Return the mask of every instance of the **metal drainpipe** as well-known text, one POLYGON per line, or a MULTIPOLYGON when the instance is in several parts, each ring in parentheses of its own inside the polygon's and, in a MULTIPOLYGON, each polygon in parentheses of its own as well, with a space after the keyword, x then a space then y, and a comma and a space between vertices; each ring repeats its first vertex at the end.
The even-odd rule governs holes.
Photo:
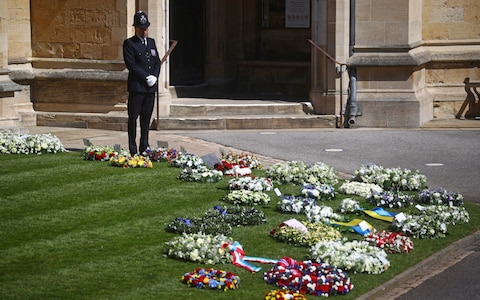
MULTIPOLYGON (((356 118, 358 108, 357 105, 357 88, 356 84, 357 80, 357 71, 355 67, 348 67, 349 80, 349 90, 348 97, 345 109, 345 116, 346 116, 344 125, 345 129, 355 125, 356 123, 355 116, 356 118)), ((350 0, 350 13, 349 36, 349 57, 353 56, 354 52, 355 38, 355 0, 350 0)))

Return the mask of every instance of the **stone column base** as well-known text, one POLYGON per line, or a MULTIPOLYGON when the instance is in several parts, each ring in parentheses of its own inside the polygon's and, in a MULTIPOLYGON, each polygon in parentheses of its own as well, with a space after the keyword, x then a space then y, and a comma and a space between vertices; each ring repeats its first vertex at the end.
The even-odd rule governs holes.
POLYGON ((329 94, 325 94, 324 92, 312 90, 310 93, 310 100, 312 104, 315 114, 324 115, 336 115, 340 113, 340 108, 337 102, 336 95, 329 94))
POLYGON ((357 92, 357 101, 362 107, 362 116, 356 118, 356 122, 357 126, 364 127, 410 128, 417 128, 433 118, 433 99, 426 89, 418 91, 379 91, 365 90, 357 92))

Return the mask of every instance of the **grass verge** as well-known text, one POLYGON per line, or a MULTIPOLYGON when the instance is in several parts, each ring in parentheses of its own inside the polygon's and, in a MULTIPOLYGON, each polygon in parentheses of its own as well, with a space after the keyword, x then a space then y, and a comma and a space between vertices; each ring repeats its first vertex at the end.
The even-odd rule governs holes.
MULTIPOLYGON (((215 268, 234 272, 241 277, 240 289, 233 291, 222 292, 189 288, 179 282, 183 274, 201 266, 195 263, 166 258, 163 253, 165 243, 176 235, 165 230, 165 224, 174 218, 200 216, 208 209, 218 204, 225 205, 221 200, 228 191, 228 176, 216 184, 190 183, 176 179, 180 170, 165 163, 155 163, 153 169, 123 169, 109 166, 106 162, 83 161, 78 151, 53 155, 0 155, 2 186, 0 193, 0 299, 94 298, 99 299, 262 299, 265 292, 276 288, 263 282, 263 272, 253 274, 232 265, 216 265, 215 268)), ((389 255, 390 269, 379 275, 349 274, 355 287, 347 296, 339 296, 343 299, 353 299, 378 286, 455 241, 480 229, 480 206, 465 202, 471 218, 469 223, 449 227, 449 234, 440 240, 414 239, 415 249, 411 254, 389 255)), ((274 258, 289 256, 299 260, 307 259, 309 249, 282 244, 272 239, 268 233, 281 222, 292 217, 302 220, 302 216, 285 215, 275 209, 277 198, 272 191, 270 206, 259 208, 267 215, 267 224, 234 228, 231 237, 242 244, 247 255, 274 258)), ((367 220, 378 229, 387 228, 385 221, 367 220)), ((279 186, 285 194, 299 190, 291 186, 279 186)), ((350 238, 359 238, 358 234, 346 234, 350 238)), ((270 265, 262 265, 263 271, 269 269, 270 265)), ((264 171, 256 171, 256 175, 262 176, 264 171)), ((339 200, 328 204, 338 205, 339 200)))

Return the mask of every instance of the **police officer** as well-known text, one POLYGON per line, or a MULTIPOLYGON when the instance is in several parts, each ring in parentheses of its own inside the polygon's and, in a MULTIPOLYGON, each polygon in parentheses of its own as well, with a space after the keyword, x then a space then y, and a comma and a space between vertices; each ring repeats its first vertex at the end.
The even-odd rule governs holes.
POLYGON ((128 136, 128 143, 130 155, 143 154, 149 150, 149 140, 148 138, 150 122, 154 106, 155 93, 157 90, 157 83, 161 65, 159 56, 154 39, 147 37, 148 29, 150 23, 146 14, 142 11, 137 11, 134 16, 135 35, 125 40, 123 44, 123 53, 125 65, 129 71, 128 78, 128 136), (137 120, 140 115, 140 140, 139 147, 137 150, 136 135, 137 120))

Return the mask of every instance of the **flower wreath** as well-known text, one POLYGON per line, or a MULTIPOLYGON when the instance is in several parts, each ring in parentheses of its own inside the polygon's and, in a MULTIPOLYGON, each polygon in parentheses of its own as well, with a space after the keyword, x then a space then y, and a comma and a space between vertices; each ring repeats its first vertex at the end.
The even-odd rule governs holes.
POLYGON ((153 168, 153 164, 149 157, 134 155, 135 156, 125 155, 115 155, 109 158, 109 162, 110 166, 113 166, 125 168, 153 168))
POLYGON ((379 232, 372 232, 365 236, 365 240, 370 243, 384 250, 388 253, 408 253, 412 251, 414 247, 413 241, 408 237, 402 234, 402 233, 386 231, 381 231, 379 232))
POLYGON ((267 300, 306 300, 307 298, 303 295, 302 294, 287 290, 273 290, 271 291, 266 293, 264 299, 267 300))
POLYGON ((270 196, 263 192, 254 191, 246 190, 233 190, 223 197, 222 200, 226 202, 231 203, 235 205, 267 205, 270 201, 270 196))
POLYGON ((309 294, 319 296, 326 296, 347 294, 353 288, 353 284, 351 284, 349 276, 343 271, 326 263, 318 263, 310 261, 300 262, 288 257, 285 257, 280 260, 268 271, 264 273, 264 279, 267 283, 276 285, 284 289, 288 289, 303 294, 309 294))
POLYGON ((200 289, 205 288, 209 288, 215 290, 222 290, 224 291, 236 289, 239 287, 240 281, 239 277, 233 273, 221 270, 211 268, 207 269, 202 268, 198 268, 193 271, 184 274, 181 279, 181 282, 186 284, 190 287, 195 287, 200 289))

